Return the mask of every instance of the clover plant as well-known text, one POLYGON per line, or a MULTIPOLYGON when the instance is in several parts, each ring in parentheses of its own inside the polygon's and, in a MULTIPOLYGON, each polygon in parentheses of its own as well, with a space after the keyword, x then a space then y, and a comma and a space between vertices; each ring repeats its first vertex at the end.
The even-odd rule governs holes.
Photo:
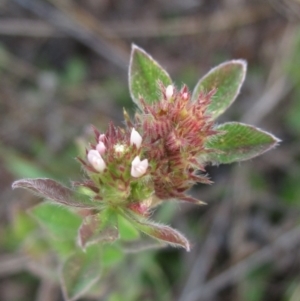
POLYGON ((132 239, 139 240, 142 233, 151 237, 163 246, 167 244, 190 251, 190 243, 184 235, 171 227, 152 220, 151 215, 157 206, 163 206, 165 202, 183 201, 198 204, 203 202, 188 195, 188 191, 195 183, 212 184, 205 172, 205 165, 237 162, 253 158, 275 147, 279 140, 269 133, 250 125, 237 122, 217 124, 216 120, 232 103, 238 95, 246 75, 246 62, 242 60, 234 60, 228 61, 214 68, 201 78, 192 92, 184 85, 180 87, 175 86, 169 75, 152 57, 139 47, 133 45, 129 68, 129 87, 132 99, 136 105, 136 113, 132 119, 124 110, 125 127, 121 128, 110 123, 105 133, 94 128, 94 140, 87 146, 85 156, 77 158, 85 171, 82 181, 72 183, 72 187, 68 188, 54 180, 46 178, 22 179, 13 183, 12 188, 24 188, 42 197, 45 201, 30 209, 30 215, 39 222, 55 241, 58 262, 61 266, 60 278, 66 300, 75 300, 86 293, 100 279, 102 264, 101 257, 107 245, 116 244, 126 238, 122 233, 121 225, 125 223, 132 229, 132 239))

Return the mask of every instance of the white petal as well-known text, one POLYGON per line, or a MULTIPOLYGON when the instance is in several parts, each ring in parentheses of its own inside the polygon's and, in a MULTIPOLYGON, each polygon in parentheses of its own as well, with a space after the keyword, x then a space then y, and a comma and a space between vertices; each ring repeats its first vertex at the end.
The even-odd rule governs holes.
POLYGON ((103 159, 97 150, 89 150, 88 155, 87 153, 87 158, 89 162, 93 167, 95 169, 100 172, 103 172, 106 167, 106 165, 103 159))
POLYGON ((141 161, 140 162, 140 157, 138 156, 136 156, 132 162, 132 166, 138 166, 139 165, 141 161))
POLYGON ((133 128, 131 132, 130 141, 130 145, 134 145, 139 149, 141 145, 142 141, 142 138, 140 134, 133 128))
POLYGON ((96 149, 100 154, 101 155, 103 155, 105 153, 106 149, 106 148, 103 142, 101 141, 97 144, 96 149))
POLYGON ((145 159, 140 162, 140 166, 143 166, 146 170, 148 166, 148 159, 145 159))
POLYGON ((167 85, 166 92, 166 96, 168 100, 172 97, 174 92, 174 88, 173 85, 169 85, 168 87, 167 85))
POLYGON ((141 161, 140 160, 139 156, 136 156, 132 162, 131 167, 131 176, 137 178, 142 176, 146 173, 148 166, 148 161, 149 160, 145 159, 141 161))

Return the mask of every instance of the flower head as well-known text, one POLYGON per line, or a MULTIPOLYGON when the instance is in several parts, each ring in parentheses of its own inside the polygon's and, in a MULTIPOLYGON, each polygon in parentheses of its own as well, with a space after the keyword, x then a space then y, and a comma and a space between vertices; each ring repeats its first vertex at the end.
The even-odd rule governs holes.
POLYGON ((191 101, 191 95, 185 85, 179 92, 171 84, 167 87, 161 87, 163 96, 161 100, 150 104, 142 101, 142 109, 144 114, 136 114, 137 122, 142 126, 145 138, 145 145, 153 145, 146 150, 145 155, 151 162, 155 161, 154 168, 151 170, 152 180, 154 184, 155 195, 160 199, 165 200, 175 198, 186 199, 185 191, 192 187, 196 182, 210 183, 206 176, 197 174, 198 170, 203 171, 205 162, 201 162, 200 156, 209 152, 206 145, 210 138, 219 133, 214 128, 214 123, 207 111, 207 108, 215 91, 213 90, 207 94, 201 93, 196 101, 191 101))

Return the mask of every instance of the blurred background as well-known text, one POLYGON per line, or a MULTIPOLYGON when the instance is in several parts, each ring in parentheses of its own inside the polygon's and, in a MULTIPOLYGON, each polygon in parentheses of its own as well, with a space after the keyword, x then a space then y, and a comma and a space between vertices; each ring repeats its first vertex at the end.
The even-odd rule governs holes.
POLYGON ((22 177, 52 177, 65 183, 83 176, 79 165, 74 159, 90 134, 90 123, 105 131, 109 120, 122 125, 122 108, 135 112, 128 92, 127 73, 131 43, 135 43, 150 53, 169 73, 178 87, 185 83, 192 90, 198 79, 216 65, 226 60, 240 58, 248 60, 248 74, 240 95, 232 107, 220 118, 219 122, 233 120, 252 124, 271 132, 282 140, 280 147, 248 162, 206 168, 215 184, 211 186, 199 185, 190 193, 209 204, 201 207, 167 203, 156 212, 156 220, 169 224, 187 235, 193 246, 191 253, 178 249, 150 250, 121 257, 109 279, 103 279, 103 290, 100 297, 81 298, 81 300, 136 301, 140 300, 209 301, 300 301, 300 83, 300 0, 199 0, 173 1, 64 0, 1 0, 0 5, 0 258, 0 301, 63 301, 59 286, 49 281, 36 265, 24 256, 24 244, 28 222, 22 222, 23 213, 40 199, 24 191, 11 191, 11 182, 22 177))

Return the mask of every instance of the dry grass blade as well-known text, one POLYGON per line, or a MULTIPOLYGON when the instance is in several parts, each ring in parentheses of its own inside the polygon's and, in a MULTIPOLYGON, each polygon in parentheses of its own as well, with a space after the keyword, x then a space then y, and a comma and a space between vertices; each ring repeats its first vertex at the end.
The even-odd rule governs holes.
POLYGON ((206 300, 216 294, 219 290, 235 283, 242 280, 244 276, 254 268, 264 263, 269 262, 275 257, 276 253, 283 250, 288 248, 291 249, 294 245, 299 243, 300 231, 300 227, 298 226, 285 233, 284 233, 273 242, 255 253, 244 260, 229 268, 222 273, 210 280, 205 284, 192 291, 186 296, 185 301, 197 301, 206 300))
POLYGON ((60 290, 57 284, 53 282, 46 279, 42 279, 42 280, 38 289, 38 290, 35 301, 52 301, 59 300, 60 292, 60 290))
POLYGON ((212 266, 218 251, 221 242, 230 220, 231 205, 232 203, 225 199, 220 205, 216 212, 210 232, 209 232, 202 248, 196 259, 193 263, 193 266, 178 301, 185 301, 190 291, 191 291, 200 284, 203 284, 212 266))
POLYGON ((4 19, 0 20, 0 35, 29 37, 40 38, 46 38, 48 37, 61 38, 66 36, 63 33, 59 32, 52 26, 42 21, 38 20, 23 19, 15 18, 10 18, 8 19, 4 19))
POLYGON ((105 38, 98 33, 95 33, 90 27, 83 24, 74 19, 74 16, 67 15, 66 13, 55 8, 48 4, 38 0, 14 0, 16 3, 34 13, 41 18, 45 20, 54 26, 58 28, 63 32, 81 42, 112 63, 117 66, 124 70, 127 70, 127 66, 128 56, 118 48, 105 38))
POLYGON ((182 17, 177 19, 173 19, 169 21, 148 21, 143 20, 134 22, 118 22, 115 24, 111 23, 110 28, 120 37, 132 38, 145 37, 177 36, 194 35, 207 32, 224 31, 255 23, 268 18, 272 15, 272 10, 269 5, 263 4, 253 5, 246 7, 248 8, 242 7, 218 12, 205 18, 201 17, 182 17))
POLYGON ((267 114, 271 112, 278 104, 291 90, 293 86, 288 79, 286 74, 283 71, 284 66, 291 56, 291 52, 293 51, 295 42, 295 33, 298 28, 293 25, 288 25, 285 30, 280 41, 278 49, 274 58, 273 65, 266 83, 265 91, 263 91, 262 95, 258 101, 248 110, 242 118, 243 121, 247 123, 259 124, 267 114))
POLYGON ((1 277, 13 275, 13 274, 17 273, 26 269, 26 264, 28 260, 28 257, 23 255, 15 254, 12 254, 8 255, 2 255, 0 258, 0 275, 1 277))

